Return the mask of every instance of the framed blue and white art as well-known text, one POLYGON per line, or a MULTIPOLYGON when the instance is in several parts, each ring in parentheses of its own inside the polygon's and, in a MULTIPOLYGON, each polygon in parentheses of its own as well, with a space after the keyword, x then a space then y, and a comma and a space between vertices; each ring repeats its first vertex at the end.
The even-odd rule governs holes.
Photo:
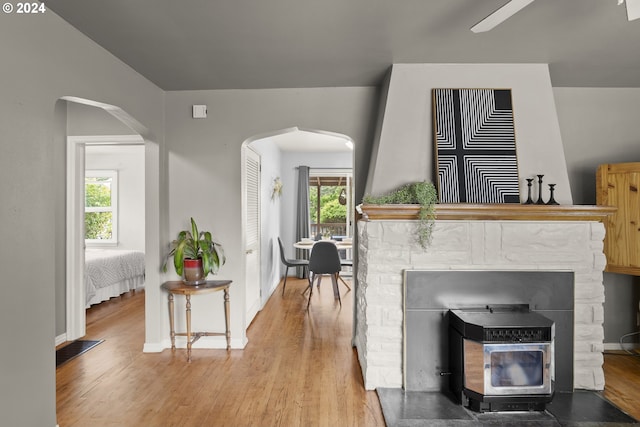
POLYGON ((519 203, 520 199, 514 123, 511 93, 511 89, 433 89, 433 114, 436 166, 438 175, 437 184, 440 203, 475 203, 479 204, 500 203, 519 203))

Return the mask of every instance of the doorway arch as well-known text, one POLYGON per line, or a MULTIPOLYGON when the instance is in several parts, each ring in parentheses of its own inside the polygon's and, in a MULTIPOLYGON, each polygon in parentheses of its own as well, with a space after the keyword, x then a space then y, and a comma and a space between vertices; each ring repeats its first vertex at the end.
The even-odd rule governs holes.
MULTIPOLYGON (((299 149, 308 153, 308 163, 313 166, 314 159, 321 159, 323 151, 329 157, 331 149, 327 147, 317 146, 314 151, 313 144, 320 144, 324 141, 326 145, 334 144, 333 147, 349 153, 349 159, 347 167, 353 171, 355 169, 354 142, 352 138, 346 135, 330 131, 299 127, 284 128, 255 135, 245 140, 242 145, 242 156, 243 161, 242 178, 242 187, 245 192, 246 175, 244 165, 246 150, 257 150, 261 156, 268 156, 268 160, 262 161, 262 178, 261 191, 263 202, 261 206, 260 242, 261 256, 260 287, 260 310, 276 288, 280 278, 280 261, 277 237, 282 236, 286 247, 292 247, 293 241, 293 231, 282 233, 280 229, 280 221, 274 230, 273 217, 281 218, 280 209, 292 201, 295 190, 293 182, 289 176, 291 171, 279 170, 284 166, 278 162, 277 167, 273 167, 273 163, 279 161, 273 159, 273 147, 287 146, 286 151, 294 151, 296 138, 307 141, 300 143, 311 145, 299 149), (281 178, 283 183, 283 193, 281 199, 271 200, 273 182, 275 178, 281 178), (276 211, 274 215, 266 215, 268 209, 276 211), (271 143, 271 148, 260 147, 260 145, 268 146, 271 143), (280 172, 273 172, 276 168, 280 172)), ((243 192, 242 216, 246 219, 247 208, 243 192)), ((243 226, 242 242, 246 243, 245 231, 243 226)), ((316 163, 316 167, 326 167, 326 164, 316 163)), ((247 268, 246 258, 243 262, 245 272, 247 268)), ((252 319, 247 318, 246 327, 252 319)))
MULTIPOLYGON (((83 194, 84 170, 84 147, 87 141, 100 142, 100 137, 90 138, 67 138, 67 167, 66 262, 66 316, 65 339, 70 341, 86 335, 85 300, 85 291, 83 286, 84 260, 84 236, 83 229, 84 201, 79 195, 83 194)), ((145 150, 145 260, 147 282, 159 282, 160 257, 156 256, 160 253, 158 234, 160 221, 159 216, 159 188, 158 184, 159 168, 159 149, 154 137, 147 128, 119 107, 78 97, 66 96, 60 98, 58 102, 71 102, 101 109, 117 119, 131 129, 138 137, 127 136, 120 138, 108 137, 109 141, 118 144, 144 144, 145 150)), ((149 315, 145 309, 145 342, 149 342, 149 315)), ((155 296, 145 291, 145 305, 155 296)))

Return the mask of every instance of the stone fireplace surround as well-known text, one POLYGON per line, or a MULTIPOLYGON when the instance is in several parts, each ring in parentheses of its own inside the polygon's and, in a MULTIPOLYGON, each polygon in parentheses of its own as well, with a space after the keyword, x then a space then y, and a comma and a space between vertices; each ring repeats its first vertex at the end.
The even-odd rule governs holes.
POLYGON ((407 206, 362 206, 363 216, 358 223, 358 286, 356 296, 356 322, 354 343, 357 349, 366 389, 404 387, 404 324, 403 275, 405 270, 569 271, 574 275, 574 351, 573 388, 601 391, 604 387, 603 356, 603 313, 604 291, 602 275, 606 262, 603 252, 604 226, 601 222, 612 212, 611 208, 591 206, 487 205, 438 205, 436 223, 431 246, 425 251, 415 241, 413 229, 418 207, 407 206))

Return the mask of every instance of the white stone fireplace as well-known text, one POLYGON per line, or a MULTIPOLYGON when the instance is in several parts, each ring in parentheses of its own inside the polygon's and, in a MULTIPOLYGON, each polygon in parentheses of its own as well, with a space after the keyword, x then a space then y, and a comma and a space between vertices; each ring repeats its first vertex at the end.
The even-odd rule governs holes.
POLYGON ((460 205, 440 205, 431 246, 425 251, 414 240, 415 208, 364 207, 364 218, 358 222, 358 285, 356 297, 356 323, 355 340, 366 389, 403 387, 403 312, 403 271, 411 269, 437 270, 544 271, 569 271, 574 273, 574 389, 600 390, 604 389, 603 358, 603 314, 604 292, 602 273, 606 263, 603 248, 605 229, 601 221, 610 213, 605 207, 583 206, 460 205))

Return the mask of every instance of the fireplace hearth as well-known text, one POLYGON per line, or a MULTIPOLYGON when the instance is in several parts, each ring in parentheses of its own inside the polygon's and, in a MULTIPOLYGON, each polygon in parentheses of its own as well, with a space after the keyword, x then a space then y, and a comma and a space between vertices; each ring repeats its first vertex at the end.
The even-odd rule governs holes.
POLYGON ((476 412, 456 403, 449 394, 437 392, 411 392, 396 388, 380 388, 376 390, 380 400, 386 427, 428 426, 449 427, 506 426, 519 426, 580 427, 638 425, 635 420, 603 398, 598 392, 588 391, 577 391, 569 393, 556 392, 553 401, 548 404, 545 411, 536 411, 476 412))
POLYGON ((528 306, 514 305, 449 310, 449 350, 450 384, 451 390, 458 401, 476 412, 513 411, 543 411, 547 403, 552 400, 554 389, 554 356, 553 352, 554 322, 540 314, 530 311, 528 306))

